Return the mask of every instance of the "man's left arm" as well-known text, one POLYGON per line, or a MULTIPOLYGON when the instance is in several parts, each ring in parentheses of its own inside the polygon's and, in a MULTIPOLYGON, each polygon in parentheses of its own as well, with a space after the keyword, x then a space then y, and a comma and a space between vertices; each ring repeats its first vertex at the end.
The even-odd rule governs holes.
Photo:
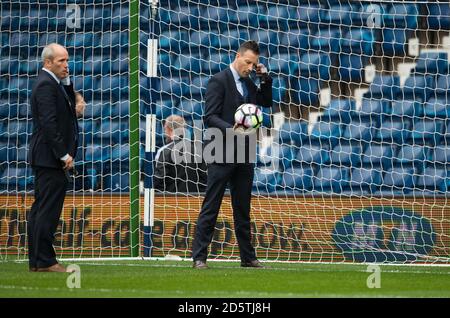
POLYGON ((257 104, 264 107, 272 107, 273 102, 272 91, 272 79, 268 73, 267 69, 264 65, 260 63, 257 67, 257 72, 261 79, 260 86, 257 93, 257 104))

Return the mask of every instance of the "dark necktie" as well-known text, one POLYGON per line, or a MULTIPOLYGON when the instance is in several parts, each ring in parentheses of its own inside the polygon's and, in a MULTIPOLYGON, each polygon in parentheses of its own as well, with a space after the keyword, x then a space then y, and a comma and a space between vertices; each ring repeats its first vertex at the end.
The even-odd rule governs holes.
POLYGON ((247 101, 248 95, 248 90, 244 77, 243 79, 242 77, 238 79, 241 81, 243 92, 243 96, 246 101, 247 101))

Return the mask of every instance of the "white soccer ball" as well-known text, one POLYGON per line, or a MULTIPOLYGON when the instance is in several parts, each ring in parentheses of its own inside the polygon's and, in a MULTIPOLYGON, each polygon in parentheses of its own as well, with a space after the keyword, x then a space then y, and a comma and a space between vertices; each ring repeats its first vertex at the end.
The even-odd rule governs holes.
POLYGON ((248 103, 239 106, 236 111, 234 116, 236 124, 243 126, 246 128, 258 128, 261 126, 263 119, 263 115, 261 109, 256 105, 248 103))

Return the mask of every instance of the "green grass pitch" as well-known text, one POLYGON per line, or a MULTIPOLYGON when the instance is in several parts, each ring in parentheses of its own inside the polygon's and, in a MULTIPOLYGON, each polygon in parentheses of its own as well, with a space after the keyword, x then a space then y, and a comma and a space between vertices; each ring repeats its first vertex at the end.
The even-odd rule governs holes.
POLYGON ((267 269, 241 268, 237 262, 209 262, 210 270, 192 270, 190 261, 137 260, 129 261, 111 261, 62 261, 64 265, 73 264, 80 266, 81 288, 68 288, 66 282, 71 274, 61 273, 38 273, 28 272, 27 262, 4 261, 0 262, 0 297, 12 298, 17 297, 107 297, 210 298, 278 298, 321 297, 450 297, 450 267, 390 266, 380 266, 381 288, 368 289, 366 281, 371 273, 367 272, 367 265, 338 264, 266 263, 267 269))

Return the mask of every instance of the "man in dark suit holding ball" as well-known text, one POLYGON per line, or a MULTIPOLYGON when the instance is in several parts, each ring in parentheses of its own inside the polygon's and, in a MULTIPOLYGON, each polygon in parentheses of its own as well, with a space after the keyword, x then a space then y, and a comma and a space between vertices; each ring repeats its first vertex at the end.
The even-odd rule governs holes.
MULTIPOLYGON (((255 41, 247 41, 242 44, 238 50, 235 59, 228 68, 215 75, 209 80, 206 91, 204 123, 209 128, 220 129, 224 137, 223 148, 215 150, 223 153, 214 156, 215 160, 207 165, 207 187, 204 199, 197 223, 193 245, 193 268, 204 269, 208 268, 206 262, 208 254, 208 247, 212 240, 215 226, 227 183, 230 189, 236 236, 240 250, 241 266, 246 267, 264 267, 257 259, 255 250, 251 243, 250 204, 254 172, 254 163, 236 161, 236 156, 226 156, 227 144, 234 141, 226 140, 227 131, 234 129, 235 133, 248 134, 248 130, 235 124, 234 115, 236 110, 241 104, 249 103, 266 107, 272 107, 272 81, 265 66, 258 62, 259 56, 259 47, 255 41), (249 76, 254 70, 260 79, 260 87, 256 86, 249 76), (234 157, 230 162, 229 157, 234 157)), ((252 151, 249 147, 246 143, 245 147, 252 151)))

